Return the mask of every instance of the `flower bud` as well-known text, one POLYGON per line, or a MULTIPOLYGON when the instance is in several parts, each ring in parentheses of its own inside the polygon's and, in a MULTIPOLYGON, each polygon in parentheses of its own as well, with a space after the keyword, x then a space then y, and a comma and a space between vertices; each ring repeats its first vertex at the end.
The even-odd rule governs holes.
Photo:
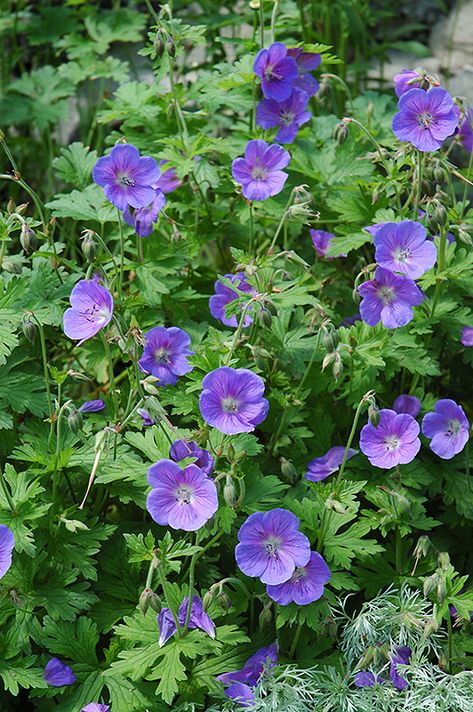
POLYGON ((298 478, 298 474, 296 469, 291 461, 283 457, 280 457, 281 474, 284 481, 290 484, 294 484, 298 478))
POLYGON ((34 252, 38 246, 38 240, 36 235, 34 231, 28 226, 26 222, 23 221, 20 234, 20 242, 22 247, 27 254, 34 252))
POLYGON ((93 262, 95 258, 96 254, 96 244, 92 236, 92 234, 89 230, 83 239, 81 247, 84 256, 89 263, 93 262))
POLYGON ((446 570, 449 567, 450 563, 450 557, 448 553, 449 552, 440 552, 438 555, 438 565, 442 570, 446 570))
POLYGON ((81 430, 83 422, 82 414, 76 410, 71 410, 69 414, 67 419, 68 425, 72 432, 76 434, 81 430))
POLYGON ((211 186, 207 188, 206 195, 208 202, 213 203, 215 202, 216 196, 215 190, 211 186))
POLYGON ((23 320, 22 325, 22 329, 25 336, 30 343, 34 343, 37 335, 37 325, 33 322, 29 316, 26 316, 23 320))
POLYGON ((439 576, 438 579, 437 583, 436 590, 437 599, 439 603, 443 603, 445 601, 446 595, 446 585, 445 580, 444 578, 439 576))
POLYGON ((15 203, 11 197, 10 197, 7 204, 7 213, 10 215, 14 212, 16 207, 15 203))
POLYGON ((472 226, 463 223, 458 226, 458 238, 462 241, 469 245, 473 245, 472 235, 471 234, 472 230, 472 226))
POLYGON ((330 331, 325 330, 323 336, 323 343, 328 353, 334 352, 340 342, 340 338, 336 330, 330 331))
POLYGON ((338 142, 339 145, 342 145, 346 140, 348 136, 349 131, 346 122, 342 121, 338 123, 334 130, 333 135, 334 140, 338 142))
POLYGON ((230 598, 226 592, 222 590, 219 594, 218 597, 218 601, 220 605, 224 610, 228 610, 232 607, 232 603, 230 598))
POLYGON ((372 404, 368 407, 368 415, 369 421, 374 427, 378 427, 380 420, 380 413, 379 409, 376 405, 372 404))
POLYGON ((203 604, 204 610, 208 610, 213 600, 213 593, 212 586, 205 594, 203 598, 203 604))
POLYGON ((272 317, 270 312, 266 307, 262 307, 259 311, 258 315, 264 325, 268 328, 270 328, 272 324, 272 317))
POLYGON ((423 535, 419 538, 413 553, 415 557, 418 558, 427 556, 430 546, 430 540, 427 535, 423 535))
POLYGON ((266 626, 270 624, 272 619, 272 615, 271 604, 269 606, 265 606, 262 610, 259 616, 259 626, 262 631, 266 626))
POLYGON ((159 613, 162 607, 161 602, 159 598, 155 592, 148 588, 145 588, 142 592, 139 599, 139 606, 144 616, 145 616, 150 607, 155 611, 159 613))
POLYGON ((448 175, 445 169, 439 163, 434 169, 433 173, 436 184, 442 184, 446 182, 448 175))
POLYGON ((155 36, 153 44, 154 50, 157 57, 161 57, 164 53, 165 47, 165 43, 163 38, 163 34, 161 30, 158 30, 155 36))
POLYGON ((169 37, 166 42, 165 48, 169 56, 174 58, 176 54, 176 46, 174 40, 170 37, 169 37))
POLYGON ((274 303, 270 300, 265 300, 264 304, 266 309, 270 312, 271 316, 277 317, 276 316, 278 315, 278 311, 277 308, 274 303))
POLYGON ((341 358, 337 352, 332 368, 332 373, 335 380, 336 381, 339 379, 343 372, 343 364, 341 358))
POLYGON ((433 574, 433 575, 425 578, 423 584, 423 592, 425 597, 429 597, 435 590, 438 582, 438 578, 437 574, 433 574))
POLYGON ((22 267, 20 263, 7 259, 5 259, 2 264, 3 270, 9 273, 14 274, 20 275, 22 272, 22 267))
POLYGON ((231 475, 226 475, 226 482, 224 488, 224 493, 223 491, 225 501, 228 506, 233 508, 237 500, 236 492, 231 475))

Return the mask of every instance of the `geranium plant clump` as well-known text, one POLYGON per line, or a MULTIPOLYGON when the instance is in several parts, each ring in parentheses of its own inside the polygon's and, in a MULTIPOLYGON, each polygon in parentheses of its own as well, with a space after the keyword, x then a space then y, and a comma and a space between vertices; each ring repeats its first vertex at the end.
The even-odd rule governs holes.
POLYGON ((110 10, 76 6, 25 11, 25 36, 34 48, 46 34, 62 64, 32 69, 6 87, 6 97, 22 96, 0 136, 4 156, 0 246, 0 429, 0 698, 7 712, 30 709, 40 712, 144 712, 148 710, 417 710, 436 703, 437 688, 460 710, 473 709, 469 538, 473 521, 470 463, 473 261, 471 109, 421 68, 405 69, 383 93, 353 95, 338 68, 337 47, 311 42, 303 3, 262 0, 234 13, 253 12, 254 34, 227 53, 219 22, 194 9, 151 3, 110 10), (54 133, 74 96, 82 113, 80 84, 98 82, 99 96, 78 140, 60 148, 54 133), (112 49, 117 42, 136 42, 154 80, 140 81, 112 49), (38 134, 47 146, 43 176, 27 157, 38 134), (187 66, 191 46, 201 46, 202 66, 187 66), (22 105, 37 128, 23 136, 22 105))

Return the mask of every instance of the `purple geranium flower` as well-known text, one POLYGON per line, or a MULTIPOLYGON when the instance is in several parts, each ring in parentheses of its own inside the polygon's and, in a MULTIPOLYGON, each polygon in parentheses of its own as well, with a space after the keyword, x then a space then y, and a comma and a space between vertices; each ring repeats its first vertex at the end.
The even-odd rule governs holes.
POLYGON ((473 346, 473 328, 471 327, 464 327, 462 331, 461 339, 461 343, 465 346, 469 347, 473 346))
MULTIPOLYGON (((308 465, 308 471, 305 475, 305 478, 314 482, 322 481, 338 470, 343 460, 345 450, 345 446, 337 446, 330 448, 325 455, 316 458, 310 461, 308 465)), ((354 456, 358 451, 349 447, 347 455, 347 460, 354 456)))
POLYGON ((237 703, 241 707, 245 709, 250 709, 253 707, 255 699, 254 693, 252 689, 249 685, 242 683, 233 683, 224 690, 225 695, 230 699, 237 703))
POLYGON ((178 377, 190 372, 193 368, 186 360, 195 352, 189 351, 190 337, 186 332, 177 327, 167 327, 158 326, 153 328, 145 334, 145 347, 139 363, 140 368, 143 372, 151 374, 159 379, 159 385, 175 385, 178 377))
POLYGON ((380 468, 389 469, 399 464, 406 464, 412 461, 418 453, 421 444, 418 436, 420 431, 419 425, 411 415, 403 413, 399 414, 389 409, 383 409, 379 411, 380 418, 378 427, 368 423, 362 428, 360 436, 360 447, 362 451, 368 458, 371 464, 380 468))
MULTIPOLYGON (((235 290, 223 283, 220 279, 215 282, 215 294, 209 298, 209 308, 211 313, 214 318, 220 320, 225 326, 237 327, 239 321, 236 314, 230 317, 226 317, 226 306, 240 297, 239 291, 249 295, 254 294, 254 290, 248 283, 244 272, 239 272, 235 274, 226 274, 224 278, 235 285, 235 290)), ((248 326, 254 321, 248 313, 251 309, 250 307, 246 314, 243 326, 248 326)), ((244 305, 240 305, 240 310, 244 309, 244 305)))
POLYGON ((310 229, 310 234, 312 239, 313 245, 317 254, 321 257, 326 257, 329 259, 334 259, 337 257, 344 257, 348 256, 344 253, 340 253, 339 255, 329 255, 327 256, 327 252, 330 246, 331 241, 336 237, 333 234, 323 230, 310 229))
POLYGON ((374 237, 381 228, 388 224, 387 222, 381 222, 383 223, 378 223, 370 226, 366 226, 362 228, 368 232, 374 237))
POLYGON ((108 156, 101 157, 94 166, 92 175, 95 182, 104 189, 105 195, 109 201, 123 212, 129 205, 135 208, 139 208, 148 205, 155 199, 155 189, 151 186, 159 180, 160 172, 157 162, 151 156, 141 156, 137 148, 130 144, 118 144, 113 148, 108 156))
POLYGON ((408 414, 415 418, 418 416, 421 410, 421 403, 417 397, 405 394, 402 394, 396 398, 393 404, 392 409, 398 413, 403 413, 408 414))
POLYGON ((399 664, 406 665, 410 663, 412 652, 410 647, 406 647, 398 646, 390 658, 391 662, 390 667, 390 679, 394 687, 398 690, 404 690, 408 685, 407 681, 398 673, 396 665, 399 664))
POLYGON ((110 706, 105 704, 103 704, 96 702, 91 702, 81 709, 81 712, 109 712, 110 708, 110 706))
POLYGON ((368 671, 360 671, 355 674, 354 678, 354 682, 355 686, 360 687, 371 687, 377 684, 384 684, 387 682, 382 677, 376 676, 372 672, 368 671))
POLYGON ((170 449, 170 457, 173 461, 177 462, 190 457, 195 459, 194 463, 204 474, 209 475, 212 473, 214 466, 214 459, 210 452, 201 448, 193 441, 187 441, 183 439, 177 439, 172 445, 170 449))
MULTIPOLYGON (((215 638, 215 625, 204 609, 202 600, 197 596, 193 596, 190 616, 189 621, 189 629, 200 629, 207 633, 211 638, 215 638)), ((173 617, 169 608, 163 608, 157 616, 157 620, 160 632, 159 645, 162 646, 169 640, 176 631, 176 626, 173 617)), ((182 628, 185 624, 189 603, 189 598, 187 595, 183 600, 178 611, 178 622, 182 628)))
POLYGON ((283 101, 289 97, 291 93, 295 82, 298 76, 298 70, 296 60, 288 55, 288 49, 284 44, 277 42, 271 45, 268 49, 262 49, 256 57, 253 68, 256 75, 261 78, 261 87, 265 98, 283 101))
POLYGON ((148 410, 143 408, 138 408, 137 411, 138 415, 142 418, 142 422, 143 426, 148 427, 149 427, 155 424, 155 423, 150 414, 148 410))
POLYGON ((79 340, 79 345, 96 334, 109 323, 112 317, 114 304, 112 296, 108 290, 99 283, 99 279, 96 274, 92 280, 80 280, 74 287, 70 295, 70 301, 71 307, 65 311, 63 319, 64 332, 69 338, 79 340))
POLYGON ((470 154, 473 150, 473 108, 471 108, 466 111, 465 115, 462 120, 459 129, 459 135, 462 143, 464 147, 470 154))
POLYGON ((158 164, 159 168, 166 166, 170 166, 169 167, 162 171, 158 180, 154 187, 162 191, 162 193, 167 194, 174 191, 182 185, 182 181, 177 175, 175 171, 175 167, 169 165, 169 162, 165 159, 161 159, 158 164))
POLYGON ((390 222, 386 223, 376 231, 373 241, 375 248, 375 260, 379 266, 392 272, 399 272, 412 279, 418 278, 434 266, 437 256, 437 250, 434 243, 428 240, 425 228, 422 224, 411 220, 405 220, 398 223, 390 222))
POLYGON ((244 158, 240 157, 234 160, 232 164, 232 174, 235 181, 241 184, 243 196, 249 200, 264 200, 281 192, 288 177, 281 169, 285 168, 290 162, 290 154, 280 146, 276 144, 269 145, 264 141, 258 139, 249 141, 245 149, 244 158))
POLYGON ((71 685, 76 682, 76 677, 72 669, 67 665, 57 658, 54 657, 50 659, 45 668, 43 677, 47 684, 54 687, 60 687, 68 685, 71 685))
POLYGON ((310 558, 306 565, 296 568, 290 579, 282 583, 275 585, 266 585, 266 591, 270 598, 281 605, 287 605, 293 602, 299 605, 307 605, 321 598, 324 591, 324 584, 328 582, 331 576, 330 569, 321 555, 317 552, 311 552, 310 558))
POLYGON ((305 52, 299 47, 288 49, 288 56, 293 57, 296 61, 298 72, 298 77, 294 83, 294 86, 306 92, 310 98, 319 90, 319 83, 309 72, 313 71, 318 68, 321 62, 321 55, 317 53, 305 52))
POLYGON ((293 142, 301 125, 309 121, 312 115, 310 111, 306 111, 307 104, 309 100, 309 96, 306 92, 299 89, 294 89, 288 98, 282 102, 278 102, 273 99, 263 99, 258 105, 256 109, 256 124, 266 130, 275 127, 279 127, 279 131, 276 135, 275 139, 281 143, 288 144, 293 142))
POLYGON ((371 326, 375 326, 381 320, 384 326, 388 328, 402 327, 411 321, 413 317, 412 307, 422 304, 423 294, 414 281, 407 277, 394 274, 380 266, 376 270, 374 280, 368 281, 358 287, 359 292, 363 299, 360 305, 360 311, 363 321, 371 326))
POLYGON ((254 655, 249 658, 241 669, 236 671, 220 674, 216 679, 227 685, 234 683, 244 683, 249 686, 253 687, 257 685, 264 673, 269 671, 277 665, 278 661, 278 644, 277 641, 268 646, 264 647, 258 650, 254 655))
POLYGON ((280 508, 276 508, 266 512, 257 512, 250 515, 240 528, 238 535, 239 543, 236 547, 235 554, 237 564, 241 571, 248 576, 257 577, 265 584, 279 584, 288 581, 297 567, 304 567, 308 562, 311 554, 309 541, 306 536, 299 531, 299 519, 289 511, 280 508))
POLYGON ((427 413, 424 417, 422 423, 422 432, 424 436, 431 440, 430 447, 433 452, 443 459, 450 459, 463 450, 469 438, 469 423, 461 406, 451 399, 441 399, 436 402, 434 412, 427 413))
POLYGON ((212 479, 206 476, 200 468, 193 464, 189 465, 183 470, 172 460, 161 459, 150 467, 147 474, 148 483, 153 487, 147 498, 147 508, 154 521, 161 525, 167 525, 174 529, 182 529, 186 531, 196 531, 201 527, 214 515, 218 508, 218 498, 216 486, 212 479))
POLYGON ((5 575, 11 566, 12 560, 12 554, 15 544, 13 532, 11 530, 7 525, 0 524, 0 579, 5 575))
POLYGON ((146 237, 152 234, 154 226, 160 212, 166 203, 166 199, 162 190, 155 190, 155 194, 153 200, 147 205, 137 208, 131 208, 127 207, 123 212, 123 217, 126 223, 135 229, 138 236, 142 237, 146 237))
POLYGON ((435 151, 439 149, 445 139, 453 134, 458 125, 458 114, 454 106, 452 98, 448 92, 442 88, 436 87, 427 91, 417 88, 411 89, 400 96, 398 104, 399 112, 393 117, 392 128, 397 138, 401 141, 407 141, 421 151, 435 151))
POLYGON ((359 313, 358 313, 351 316, 348 316, 344 318, 341 324, 341 326, 350 327, 348 326, 353 326, 356 322, 361 321, 361 317, 359 313))
POLYGON ((415 70, 409 70, 403 69, 400 73, 394 75, 393 79, 395 86, 395 94, 399 97, 422 82, 424 78, 424 76, 415 70))
POLYGON ((266 418, 269 406, 268 402, 263 396, 265 386, 261 378, 247 369, 236 369, 226 366, 214 370, 205 376, 202 383, 202 391, 199 401, 200 411, 206 423, 229 435, 245 432, 250 432, 266 418))
POLYGON ((79 407, 79 412, 84 413, 99 412, 105 408, 105 402, 101 399, 94 400, 90 400, 85 402, 79 407))

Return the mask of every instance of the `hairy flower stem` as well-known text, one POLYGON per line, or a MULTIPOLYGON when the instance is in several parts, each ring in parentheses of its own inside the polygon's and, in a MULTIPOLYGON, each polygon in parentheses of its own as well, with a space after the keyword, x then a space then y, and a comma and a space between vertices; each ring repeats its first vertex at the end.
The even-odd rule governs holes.
MULTIPOLYGON (((467 179, 470 180, 471 178, 471 173, 473 165, 473 149, 470 153, 470 154, 467 171, 467 179)), ((462 199, 462 202, 465 203, 467 194, 468 187, 468 183, 466 182, 465 182, 462 199)))
POLYGON ((452 674, 453 652, 453 637, 452 624, 450 612, 448 609, 447 614, 447 623, 448 645, 448 656, 447 669, 449 674, 452 674))
POLYGON ((279 7, 279 0, 273 0, 274 2, 271 18, 271 43, 274 43, 276 38, 276 22, 277 14, 279 7))
POLYGON ((248 301, 243 310, 241 314, 240 320, 232 341, 231 347, 227 355, 225 362, 225 366, 229 366, 235 349, 238 342, 241 336, 247 312, 253 303, 259 299, 259 295, 258 297, 254 297, 248 301))
POLYGON ((56 425, 56 445, 54 465, 52 495, 53 505, 54 505, 56 501, 57 488, 59 481, 59 475, 60 471, 58 467, 61 445, 61 424, 64 411, 68 408, 72 401, 68 400, 60 408, 57 416, 56 425))
POLYGON ((54 413, 51 396, 49 377, 48 363, 44 330, 43 326, 34 313, 30 311, 30 315, 37 325, 40 337, 40 341, 42 358, 43 372, 45 384, 48 407, 49 415, 49 420, 51 429, 51 433, 54 427, 53 417, 54 413))
POLYGON ((159 17, 155 11, 150 0, 145 0, 145 3, 150 14, 153 19, 156 23, 159 23, 160 21, 159 17))
POLYGON ((114 409, 114 422, 116 422, 118 417, 119 402, 118 401, 117 393, 114 375, 114 367, 109 346, 104 334, 102 330, 100 332, 105 354, 108 364, 109 379, 114 409))
POLYGON ((252 201, 248 201, 249 213, 250 233, 249 242, 249 246, 248 251, 251 259, 253 251, 254 235, 254 222, 253 205, 252 201))
POLYGON ((260 16, 260 48, 263 49, 265 44, 264 39, 264 23, 265 25, 264 16, 264 0, 260 0, 259 4, 260 16))
POLYGON ((295 394, 296 398, 302 389, 309 375, 316 357, 320 344, 322 333, 322 326, 318 332, 316 342, 309 361, 306 368, 302 378, 298 385, 295 394))
POLYGON ((285 207, 280 221, 277 228, 270 246, 268 250, 268 254, 272 254, 278 237, 280 233, 289 214, 289 209, 292 203, 293 198, 294 190, 292 190, 288 201, 285 207))
POLYGON ((137 237, 137 262, 142 264, 143 260, 143 247, 142 238, 137 234, 136 239, 137 237))
MULTIPOLYGON (((189 601, 184 627, 184 633, 188 628, 190 619, 192 604, 194 593, 195 566, 197 560, 196 555, 199 552, 195 552, 192 556, 190 564, 189 573, 189 586, 188 593, 189 601)), ((197 547, 199 544, 201 533, 200 528, 196 533, 195 547, 197 547)))
MULTIPOLYGON (((163 596, 165 600, 173 618, 176 628, 176 634, 177 638, 181 638, 182 634, 181 627, 179 623, 178 614, 172 602, 172 598, 169 594, 169 588, 168 583, 164 575, 163 569, 161 564, 157 566, 157 570, 163 592, 163 596)), ((190 602, 189 607, 190 609, 190 602)))
POLYGON ((417 177, 416 196, 414 204, 413 213, 413 219, 415 222, 418 218, 418 212, 421 200, 422 194, 422 176, 423 160, 423 156, 422 152, 418 150, 417 152, 418 156, 417 177))
POLYGON ((149 568, 145 585, 145 588, 150 589, 151 589, 153 578, 154 573, 158 565, 158 561, 154 556, 152 560, 151 560, 149 568))
POLYGON ((445 268, 445 264, 447 240, 447 228, 445 225, 441 230, 437 266, 436 282, 430 314, 430 318, 433 318, 439 299, 441 289, 442 281, 440 277, 445 268))
POLYGON ((123 227, 120 210, 117 207, 117 213, 119 229, 120 241, 120 265, 118 287, 118 296, 120 300, 122 296, 123 285, 124 269, 124 238, 123 227))
POLYGON ((302 630, 302 623, 298 623, 289 652, 289 659, 293 659, 300 637, 302 630))
POLYGON ((353 441, 353 440, 361 413, 365 404, 374 396, 374 391, 370 390, 364 395, 360 401, 356 410, 351 430, 349 436, 340 468, 337 478, 335 482, 334 490, 337 490, 342 479, 346 464, 349 450, 353 441))

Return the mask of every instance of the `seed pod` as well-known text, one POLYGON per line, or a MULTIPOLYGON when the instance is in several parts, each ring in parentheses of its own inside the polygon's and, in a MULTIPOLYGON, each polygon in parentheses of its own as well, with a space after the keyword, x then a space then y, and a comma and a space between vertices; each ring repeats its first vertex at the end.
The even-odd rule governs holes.
POLYGON ((265 606, 262 610, 259 616, 259 625, 261 630, 271 623, 272 618, 272 614, 271 607, 267 607, 265 606))
POLYGON ((432 576, 426 577, 423 583, 423 592, 425 597, 429 597, 435 590, 437 586, 438 582, 438 578, 437 574, 433 574, 432 576))
POLYGON ((333 135, 334 140, 338 142, 339 145, 343 145, 347 138, 349 133, 347 123, 342 121, 336 126, 334 130, 333 135))
POLYGON ((203 598, 203 604, 204 610, 208 610, 213 600, 213 592, 211 587, 205 594, 203 598))
POLYGON ((22 329, 25 336, 30 343, 34 343, 37 335, 37 325, 31 320, 29 316, 24 318, 22 325, 22 329))
POLYGON ((446 209, 441 203, 437 203, 437 204, 434 210, 433 216, 437 225, 440 227, 444 227, 448 222, 448 214, 446 209))
POLYGON ((444 578, 439 576, 438 579, 436 588, 436 592, 437 598, 439 603, 443 603, 445 601, 446 595, 446 584, 444 578))
POLYGON ((93 262, 95 258, 96 254, 96 244, 92 237, 91 233, 89 231, 84 238, 82 242, 82 246, 81 246, 84 256, 89 263, 93 262))
POLYGON ((222 590, 218 596, 218 601, 220 605, 224 610, 228 610, 232 607, 232 603, 230 598, 226 592, 222 590))
POLYGON ((418 558, 427 556, 430 546, 430 540, 427 535, 423 535, 419 538, 413 553, 415 557, 418 558))
POLYGON ((20 235, 20 242, 22 247, 27 254, 34 252, 38 246, 38 240, 36 235, 34 231, 24 222, 22 225, 20 235))
POLYGON ((74 434, 76 434, 81 430, 83 422, 82 414, 78 410, 74 410, 69 413, 67 420, 69 427, 74 434))
POLYGON ((214 203, 216 198, 216 194, 214 189, 211 187, 209 187, 206 192, 207 199, 210 203, 214 203))
POLYGON ((325 331, 323 335, 323 342, 327 352, 332 353, 337 347, 340 341, 338 333, 334 330, 332 331, 325 331))
POLYGON ((272 324, 272 317, 270 312, 266 307, 262 307, 259 311, 259 317, 264 325, 268 328, 270 328, 272 324))
POLYGON ((298 474, 296 469, 291 461, 283 457, 280 458, 281 472, 284 481, 290 484, 297 482, 298 474))
POLYGON ((236 490, 232 479, 231 475, 227 475, 223 493, 225 502, 228 506, 233 508, 237 500, 236 490))
POLYGON ((449 552, 440 552, 438 555, 438 565, 442 570, 446 570, 450 564, 450 557, 448 553, 449 552))
POLYGON ((169 37, 166 42, 165 48, 169 56, 174 58, 176 54, 176 46, 174 40, 170 37, 169 37))
POLYGON ((371 404, 368 409, 368 417, 370 422, 374 427, 378 427, 380 420, 380 413, 379 408, 375 405, 371 404))
POLYGON ((337 358, 335 358, 332 368, 332 373, 335 380, 337 381, 342 374, 343 372, 343 364, 338 354, 337 353, 337 358))
POLYGON ((278 314, 277 308, 274 303, 270 300, 265 300, 265 306, 272 316, 277 316, 278 314))
POLYGON ((11 215, 15 210, 16 206, 12 198, 10 197, 7 204, 7 213, 11 215))

